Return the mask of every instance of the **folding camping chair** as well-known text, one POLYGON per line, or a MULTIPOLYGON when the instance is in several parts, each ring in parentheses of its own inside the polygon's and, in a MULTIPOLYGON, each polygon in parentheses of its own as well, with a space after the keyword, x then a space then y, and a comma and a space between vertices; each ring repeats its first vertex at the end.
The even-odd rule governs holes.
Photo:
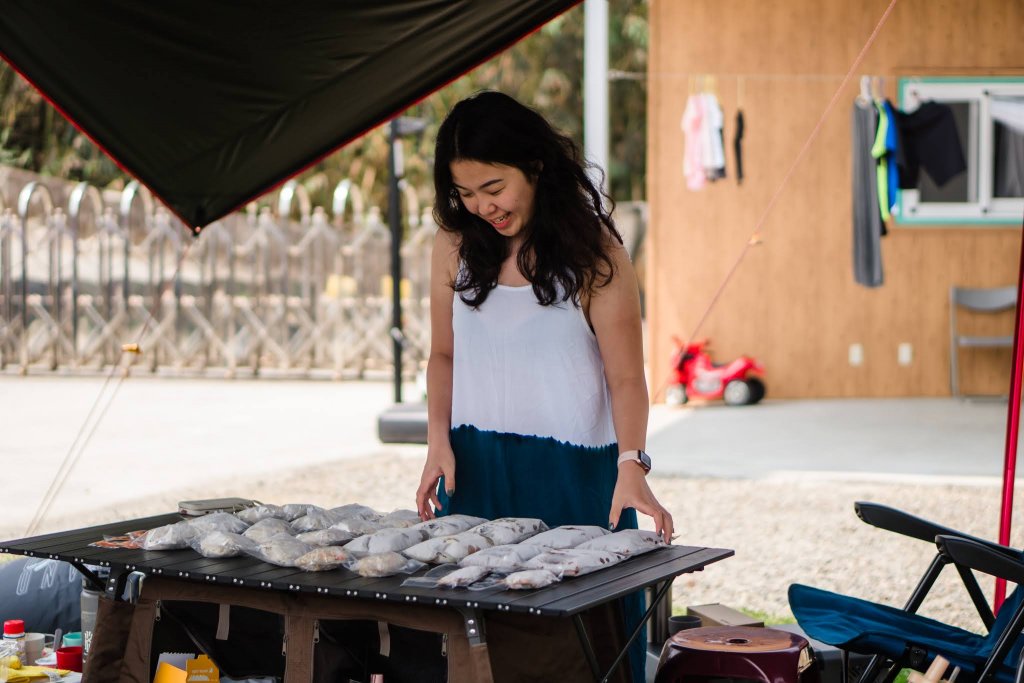
POLYGON ((849 652, 874 655, 859 678, 859 683, 891 682, 903 667, 924 670, 937 654, 942 656, 961 669, 956 682, 1014 683, 1016 667, 1024 640, 1020 635, 1024 622, 1024 589, 1018 588, 1008 597, 996 617, 984 596, 974 574, 975 570, 1001 577, 1019 586, 1024 583, 1024 565, 1021 552, 956 531, 886 506, 857 501, 854 511, 863 521, 879 528, 938 545, 938 552, 902 609, 797 584, 789 587, 790 606, 801 628, 811 637, 849 652), (954 565, 989 634, 983 636, 915 614, 940 573, 947 564, 954 565))

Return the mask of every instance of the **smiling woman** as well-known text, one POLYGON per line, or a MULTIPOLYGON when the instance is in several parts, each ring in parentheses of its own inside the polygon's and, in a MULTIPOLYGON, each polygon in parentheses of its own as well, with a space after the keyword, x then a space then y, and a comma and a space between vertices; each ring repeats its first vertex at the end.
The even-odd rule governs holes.
MULTIPOLYGON (((456 105, 438 131, 435 158, 435 216, 439 225, 432 257, 431 294, 431 349, 428 367, 428 454, 416 498, 422 518, 455 513, 491 518, 518 517, 541 518, 551 527, 569 525, 637 527, 636 510, 653 517, 655 528, 669 541, 673 527, 671 515, 658 503, 645 478, 651 462, 644 452, 649 399, 644 377, 638 288, 635 274, 600 192, 591 181, 577 147, 535 112, 502 93, 483 92, 456 105)), ((640 619, 642 595, 633 595, 586 616, 599 657, 621 651, 624 633, 631 633, 640 619)), ((517 670, 531 664, 510 656, 510 679, 576 680, 563 664, 557 671, 517 670)), ((620 680, 644 680, 642 637, 630 651, 631 672, 619 667, 620 680)), ((570 626, 566 650, 576 650, 570 626)), ((581 666, 581 681, 591 675, 581 666)))

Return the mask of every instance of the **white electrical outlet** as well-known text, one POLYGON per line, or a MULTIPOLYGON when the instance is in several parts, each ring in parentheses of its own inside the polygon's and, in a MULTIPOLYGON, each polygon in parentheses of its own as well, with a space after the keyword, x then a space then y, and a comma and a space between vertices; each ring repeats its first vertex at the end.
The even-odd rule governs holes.
POLYGON ((900 366, 910 366, 913 360, 913 348, 911 343, 905 343, 907 342, 898 344, 897 360, 900 366))
POLYGON ((864 361, 864 353, 862 344, 858 343, 854 343, 849 346, 848 357, 849 366, 860 367, 864 361))

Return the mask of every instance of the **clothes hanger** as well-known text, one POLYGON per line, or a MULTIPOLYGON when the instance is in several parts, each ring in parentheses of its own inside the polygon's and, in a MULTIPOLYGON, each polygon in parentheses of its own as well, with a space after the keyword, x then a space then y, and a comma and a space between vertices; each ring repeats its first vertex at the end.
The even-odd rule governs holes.
POLYGON ((863 75, 860 80, 860 93, 857 98, 858 103, 865 105, 872 102, 870 87, 871 89, 871 76, 863 75))

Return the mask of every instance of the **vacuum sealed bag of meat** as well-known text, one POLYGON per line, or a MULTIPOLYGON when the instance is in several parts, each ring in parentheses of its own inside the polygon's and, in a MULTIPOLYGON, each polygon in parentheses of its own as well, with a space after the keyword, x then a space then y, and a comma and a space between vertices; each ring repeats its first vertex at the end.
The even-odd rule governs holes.
POLYGON ((491 573, 491 570, 485 567, 469 566, 459 568, 447 574, 437 581, 437 586, 445 588, 464 588, 476 583, 491 573))
POLYGON ((275 565, 287 567, 294 567, 297 559, 313 549, 310 545, 303 543, 287 533, 283 533, 273 537, 257 546, 255 550, 246 552, 256 558, 275 565))
POLYGON ((282 508, 285 520, 291 522, 310 513, 315 510, 323 510, 323 508, 312 504, 304 503, 285 504, 282 508))
POLYGON ((248 524, 231 513, 225 512, 217 512, 193 518, 189 520, 189 524, 199 532, 220 531, 232 533, 242 533, 250 526, 248 524))
POLYGON ((312 546, 321 547, 342 545, 354 539, 357 535, 350 532, 332 528, 302 533, 295 535, 297 539, 312 546))
POLYGON ((410 574, 424 567, 423 563, 407 558, 399 553, 388 551, 389 552, 376 553, 352 560, 345 564, 347 568, 361 576, 377 578, 391 576, 402 573, 410 574))
POLYGON ((335 546, 317 547, 295 560, 295 566, 305 571, 315 572, 332 570, 342 566, 352 559, 351 555, 341 547, 335 546))
POLYGON ((374 533, 388 527, 382 518, 367 519, 357 518, 352 518, 348 519, 344 519, 330 526, 330 528, 349 532, 357 536, 361 536, 374 533))
POLYGON ((601 550, 615 553, 624 557, 639 555, 667 545, 658 534, 651 531, 632 529, 628 529, 603 536, 584 543, 578 546, 577 549, 590 550, 601 550))
POLYGON ((530 559, 526 564, 526 568, 545 569, 561 577, 584 575, 600 569, 620 563, 624 560, 623 556, 612 552, 600 550, 586 550, 578 548, 557 550, 547 550, 530 559))
POLYGON ((538 589, 560 581, 556 575, 549 571, 541 569, 532 569, 512 573, 503 579, 503 584, 510 589, 517 590, 538 589))
POLYGON ((328 511, 339 521, 345 519, 375 519, 383 516, 371 507, 357 503, 353 503, 332 508, 328 511))
POLYGON ((246 552, 255 550, 259 545, 257 541, 238 534, 220 531, 210 531, 194 537, 190 543, 190 547, 204 557, 209 558, 225 558, 239 556, 246 552))
POLYGON ((460 566, 473 566, 484 567, 494 571, 509 572, 517 571, 525 568, 526 562, 545 550, 539 546, 520 544, 507 544, 483 549, 466 557, 460 562, 460 566))
POLYGON ((309 510, 306 515, 302 516, 291 522, 292 533, 300 533, 325 529, 330 527, 341 520, 335 514, 328 510, 320 509, 309 510))
POLYGON ((253 507, 247 508, 236 513, 236 516, 247 524, 251 525, 268 518, 288 519, 284 509, 280 506, 268 504, 262 504, 253 507))
POLYGON ((472 528, 475 532, 490 539, 494 545, 503 545, 516 543, 549 529, 541 519, 525 518, 500 518, 472 528))
POLYGON ((469 555, 482 549, 491 547, 493 543, 488 539, 470 530, 451 536, 433 538, 406 549, 402 552, 408 557, 432 564, 457 563, 469 555))
POLYGON ((466 515, 454 514, 418 523, 411 528, 424 530, 430 538, 454 535, 470 529, 486 522, 486 519, 466 515))
POLYGON ((188 522, 183 521, 176 523, 155 528, 148 531, 141 542, 141 547, 146 550, 163 550, 182 549, 188 547, 192 539, 200 532, 188 522))
POLYGON ((242 535, 255 541, 258 543, 262 543, 277 535, 283 534, 294 535, 291 526, 286 520, 274 518, 268 518, 257 522, 244 531, 242 535))
POLYGON ((385 528, 406 528, 414 526, 421 522, 418 512, 406 509, 397 509, 384 515, 380 518, 385 528))
POLYGON ((546 531, 526 539, 522 543, 553 549, 563 549, 572 548, 590 540, 609 534, 609 530, 596 526, 563 525, 546 531))
POLYGON ((411 528, 389 528, 356 539, 343 546, 350 552, 363 555, 391 552, 400 552, 425 540, 427 535, 422 530, 411 528))

